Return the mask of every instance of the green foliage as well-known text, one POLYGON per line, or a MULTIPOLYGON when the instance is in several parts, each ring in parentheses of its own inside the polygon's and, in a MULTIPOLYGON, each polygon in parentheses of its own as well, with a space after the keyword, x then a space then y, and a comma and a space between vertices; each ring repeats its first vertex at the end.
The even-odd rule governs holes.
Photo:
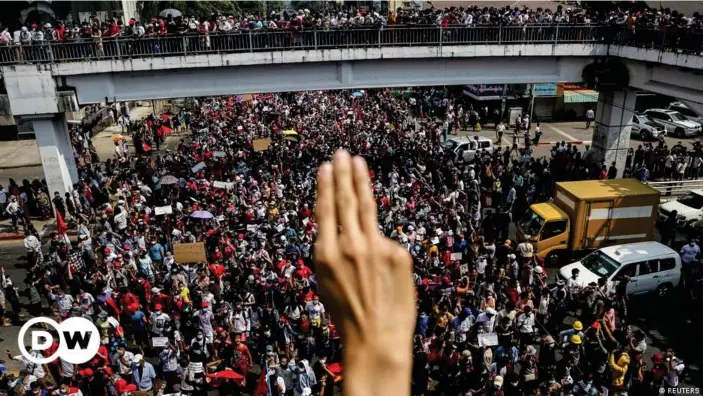
POLYGON ((159 14, 162 10, 172 8, 181 11, 186 16, 194 15, 199 18, 205 16, 209 16, 214 13, 229 14, 237 13, 241 10, 248 10, 248 7, 261 7, 262 1, 235 1, 231 0, 213 1, 204 0, 196 1, 177 0, 175 1, 143 1, 139 0, 137 5, 141 18, 148 18, 159 14))

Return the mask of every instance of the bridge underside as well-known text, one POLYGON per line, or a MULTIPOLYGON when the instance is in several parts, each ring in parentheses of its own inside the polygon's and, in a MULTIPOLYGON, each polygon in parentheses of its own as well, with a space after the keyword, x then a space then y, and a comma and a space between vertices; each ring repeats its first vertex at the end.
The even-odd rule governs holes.
POLYGON ((381 59, 375 60, 256 65, 159 71, 137 71, 125 73, 87 74, 72 75, 64 77, 65 85, 75 87, 80 104, 95 103, 102 101, 124 101, 265 92, 271 92, 413 86, 479 84, 572 82, 581 81, 581 70, 593 59, 585 57, 576 58, 536 57, 511 57, 507 58, 416 59, 381 59))

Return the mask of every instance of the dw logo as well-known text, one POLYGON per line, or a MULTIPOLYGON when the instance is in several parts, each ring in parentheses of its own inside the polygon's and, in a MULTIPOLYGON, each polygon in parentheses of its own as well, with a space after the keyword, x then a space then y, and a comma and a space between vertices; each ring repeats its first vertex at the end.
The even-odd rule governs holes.
POLYGON ((99 330, 90 320, 80 317, 74 317, 66 319, 60 324, 50 318, 42 317, 37 317, 31 319, 22 326, 18 335, 18 346, 23 357, 34 364, 46 364, 60 358, 71 364, 82 364, 91 360, 96 354, 100 346, 100 337, 99 330), (27 350, 24 344, 24 338, 27 331, 31 331, 31 350, 38 352, 45 351, 50 348, 54 340, 52 334, 45 330, 29 328, 37 323, 46 323, 55 329, 59 337, 59 347, 55 353, 50 356, 41 358, 33 355, 27 350))

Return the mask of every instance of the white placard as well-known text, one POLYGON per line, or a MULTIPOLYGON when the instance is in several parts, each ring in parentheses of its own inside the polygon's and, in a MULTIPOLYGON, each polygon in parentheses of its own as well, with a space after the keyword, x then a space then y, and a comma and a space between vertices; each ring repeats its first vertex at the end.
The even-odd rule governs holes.
POLYGON ((462 277, 468 275, 469 271, 469 267, 468 264, 463 264, 459 266, 460 274, 462 277))
POLYGON ((162 347, 166 347, 169 341, 168 337, 152 337, 152 347, 157 348, 162 347))
POLYGON ((249 226, 248 224, 246 228, 247 230, 248 231, 255 231, 259 228, 258 227, 257 225, 249 224, 249 226))
POLYGON ((451 260, 454 261, 459 261, 462 259, 463 255, 461 252, 456 252, 458 253, 451 253, 451 260))
POLYGON ((194 373, 201 373, 204 371, 202 362, 190 362, 189 365, 189 371, 193 372, 194 373))
POLYGON ((154 211, 156 216, 167 214, 172 214, 172 206, 168 205, 168 206, 155 207, 155 209, 154 211))
POLYGON ((482 333, 477 335, 479 346, 497 346, 498 344, 498 338, 497 333, 493 332, 495 333, 482 333))
POLYGON ((114 327, 117 328, 120 324, 118 320, 116 318, 109 316, 107 319, 108 323, 114 327))
POLYGON ((206 167, 206 165, 204 162, 200 162, 191 168, 192 173, 195 173, 206 167))
POLYGON ((213 187, 223 189, 230 190, 234 188, 234 183, 230 182, 216 181, 213 182, 213 187))
POLYGON ((310 222, 309 218, 306 218, 302 220, 303 225, 306 226, 308 226, 306 225, 310 222))
POLYGON ((219 222, 225 221, 225 216, 223 215, 219 215, 221 216, 217 216, 216 219, 219 222))
POLYGON ((213 154, 214 157, 224 157, 226 156, 226 152, 222 151, 214 151, 213 154))

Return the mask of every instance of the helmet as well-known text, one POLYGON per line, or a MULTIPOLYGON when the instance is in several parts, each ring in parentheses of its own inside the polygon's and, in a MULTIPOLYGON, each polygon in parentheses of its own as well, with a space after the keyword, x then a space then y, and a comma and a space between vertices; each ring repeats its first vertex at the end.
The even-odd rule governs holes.
POLYGON ((573 329, 577 331, 581 331, 583 328, 583 326, 581 322, 579 321, 575 321, 573 324, 573 329))
POLYGON ((571 340, 570 338, 572 344, 579 345, 582 343, 581 337, 580 336, 575 334, 576 335, 572 335, 571 340))

